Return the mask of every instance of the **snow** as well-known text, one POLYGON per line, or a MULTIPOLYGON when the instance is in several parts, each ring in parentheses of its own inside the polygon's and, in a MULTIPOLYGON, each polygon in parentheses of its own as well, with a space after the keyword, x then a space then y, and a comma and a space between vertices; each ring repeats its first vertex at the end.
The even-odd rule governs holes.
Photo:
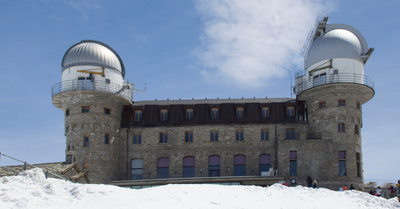
POLYGON ((25 171, 16 176, 0 178, 0 208, 72 208, 76 209, 83 208, 147 208, 172 208, 176 209, 201 208, 250 208, 254 209, 263 208, 308 208, 349 208, 353 209, 362 208, 378 209, 383 208, 400 208, 397 198, 388 200, 358 191, 350 191, 340 192, 322 188, 314 189, 300 186, 294 187, 289 187, 278 184, 269 187, 247 186, 228 186, 203 184, 181 185, 168 185, 137 190, 107 185, 85 184, 74 183, 52 178, 46 179, 41 169, 34 169, 25 171))

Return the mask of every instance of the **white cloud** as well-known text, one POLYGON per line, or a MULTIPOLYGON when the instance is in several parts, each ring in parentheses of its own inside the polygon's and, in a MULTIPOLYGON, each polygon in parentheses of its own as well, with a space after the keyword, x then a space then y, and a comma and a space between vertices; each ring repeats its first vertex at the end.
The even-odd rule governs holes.
POLYGON ((253 0, 249 1, 237 0, 221 0, 217 1, 211 0, 205 1, 197 1, 197 8, 203 17, 204 30, 201 37, 202 45, 196 52, 197 57, 201 60, 204 67, 202 74, 208 80, 222 82, 226 84, 236 84, 249 87, 261 87, 276 78, 281 78, 288 75, 288 73, 303 67, 303 61, 300 55, 301 50, 309 31, 313 26, 317 16, 325 7, 323 2, 318 0, 303 0, 299 1, 287 0, 253 0))

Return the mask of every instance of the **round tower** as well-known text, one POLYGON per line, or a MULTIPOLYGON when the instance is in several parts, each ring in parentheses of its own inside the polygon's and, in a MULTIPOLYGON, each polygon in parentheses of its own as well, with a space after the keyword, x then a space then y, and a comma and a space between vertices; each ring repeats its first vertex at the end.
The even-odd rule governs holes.
POLYGON ((340 24, 326 24, 327 18, 319 22, 315 32, 314 37, 310 37, 310 46, 305 61, 305 73, 297 73, 295 91, 298 100, 305 101, 309 125, 307 134, 321 141, 313 143, 313 149, 320 151, 307 153, 307 159, 313 159, 310 166, 310 174, 319 173, 314 178, 318 179, 321 186, 332 188, 338 188, 346 183, 348 187, 352 184, 357 188, 362 189, 363 185, 362 151, 361 142, 362 114, 362 105, 370 100, 375 94, 372 80, 364 74, 364 66, 372 52, 373 48, 369 49, 366 40, 360 32, 351 26, 340 24))
POLYGON ((118 158, 120 151, 120 127, 122 110, 124 105, 130 104, 133 100, 133 84, 124 81, 125 71, 124 65, 119 55, 110 47, 102 42, 90 40, 84 40, 70 47, 66 52, 62 60, 62 82, 55 84, 52 88, 52 101, 55 106, 65 112, 66 157, 66 163, 76 163, 82 173, 86 173, 89 178, 91 183, 103 183, 111 180, 118 179, 118 158))

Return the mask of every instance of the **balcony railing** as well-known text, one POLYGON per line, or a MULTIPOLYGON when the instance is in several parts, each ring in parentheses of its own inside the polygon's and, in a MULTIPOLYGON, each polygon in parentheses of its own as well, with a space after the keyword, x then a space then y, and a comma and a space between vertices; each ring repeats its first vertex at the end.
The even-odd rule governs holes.
MULTIPOLYGON (((369 87, 374 90, 374 84, 372 79, 366 76, 359 74, 330 74, 332 75, 321 76, 317 78, 309 80, 303 81, 299 83, 296 82, 296 84, 295 88, 293 90, 296 95, 298 95, 304 91, 305 91, 311 88, 324 85, 340 83, 352 83, 364 85, 369 87)), ((304 75, 300 77, 296 78, 296 81, 299 79, 304 79, 304 75)))
POLYGON ((131 84, 123 85, 123 86, 105 81, 80 80, 75 79, 77 80, 69 80, 57 83, 52 88, 52 98, 56 95, 61 93, 80 90, 88 90, 92 91, 109 93, 120 96, 130 101, 133 101, 133 85, 131 84))

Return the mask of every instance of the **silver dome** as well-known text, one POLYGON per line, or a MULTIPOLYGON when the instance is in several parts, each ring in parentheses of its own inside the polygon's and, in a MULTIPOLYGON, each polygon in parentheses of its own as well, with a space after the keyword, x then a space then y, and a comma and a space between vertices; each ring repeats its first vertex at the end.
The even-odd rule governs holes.
POLYGON ((66 51, 62 60, 62 71, 68 68, 75 66, 89 65, 103 67, 115 70, 121 73, 124 78, 125 74, 125 68, 123 63, 120 57, 112 48, 105 44, 101 42, 93 40, 84 40, 72 46, 66 51))

